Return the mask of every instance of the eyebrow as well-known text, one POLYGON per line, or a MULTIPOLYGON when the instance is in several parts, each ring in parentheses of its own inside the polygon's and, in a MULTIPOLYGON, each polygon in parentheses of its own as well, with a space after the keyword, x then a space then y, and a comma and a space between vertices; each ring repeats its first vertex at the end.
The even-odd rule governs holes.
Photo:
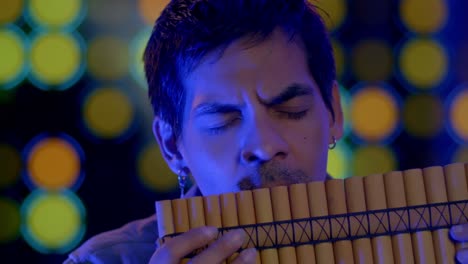
POLYGON ((262 103, 268 107, 276 106, 288 101, 289 100, 293 99, 293 98, 305 95, 314 95, 312 87, 309 86, 304 84, 294 83, 289 86, 282 92, 278 95, 268 100, 259 99, 262 103))
MULTIPOLYGON (((311 87, 304 84, 294 83, 289 86, 282 92, 278 95, 268 100, 259 99, 261 103, 268 107, 272 107, 283 103, 296 97, 306 95, 314 95, 313 91, 311 87)), ((193 111, 195 117, 207 114, 221 114, 226 113, 241 112, 238 105, 232 104, 227 104, 213 103, 207 102, 209 103, 203 103, 194 108, 194 113, 193 111)))
POLYGON ((210 103, 202 103, 195 108, 194 113, 195 116, 199 116, 207 114, 228 113, 236 112, 240 112, 239 106, 231 104, 210 103))

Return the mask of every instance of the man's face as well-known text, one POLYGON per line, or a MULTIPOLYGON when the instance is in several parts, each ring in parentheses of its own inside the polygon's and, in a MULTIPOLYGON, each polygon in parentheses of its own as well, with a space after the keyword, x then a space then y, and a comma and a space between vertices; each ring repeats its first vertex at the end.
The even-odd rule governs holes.
MULTIPOLYGON (((217 53, 209 54, 203 61, 184 81, 187 97, 181 136, 176 145, 184 163, 191 173, 204 196, 260 187, 269 187, 325 179, 326 175, 328 144, 332 142, 332 135, 339 139, 342 124, 339 98, 334 98, 334 105, 339 121, 334 123, 331 116, 323 101, 318 87, 308 70, 305 53, 297 42, 289 42, 279 30, 270 39, 253 47, 241 41, 233 42, 220 58, 217 53)), ((338 97, 336 90, 334 96, 338 97)))

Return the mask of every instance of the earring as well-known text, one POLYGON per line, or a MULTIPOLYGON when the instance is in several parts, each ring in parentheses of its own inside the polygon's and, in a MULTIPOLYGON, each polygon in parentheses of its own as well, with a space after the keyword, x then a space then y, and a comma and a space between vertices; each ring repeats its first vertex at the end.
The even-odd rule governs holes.
POLYGON ((182 175, 183 171, 181 168, 178 172, 178 178, 180 191, 181 193, 180 198, 184 198, 185 192, 185 188, 187 177, 188 176, 182 175))
POLYGON ((333 136, 332 135, 333 143, 328 145, 330 146, 328 148, 331 150, 335 148, 336 146, 337 141, 335 137, 333 136))

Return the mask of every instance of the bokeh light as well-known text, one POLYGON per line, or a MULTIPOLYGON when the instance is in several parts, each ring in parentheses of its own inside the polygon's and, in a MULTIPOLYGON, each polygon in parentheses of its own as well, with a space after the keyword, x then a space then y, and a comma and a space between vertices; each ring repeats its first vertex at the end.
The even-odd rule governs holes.
POLYGON ((340 84, 339 87, 340 95, 340 99, 343 115, 343 137, 346 137, 351 131, 350 107, 351 101, 351 97, 348 91, 345 87, 340 84))
POLYGON ((355 136, 362 140, 369 142, 380 142, 390 140, 399 130, 399 100, 393 92, 390 92, 391 88, 385 88, 382 86, 374 86, 358 85, 353 90, 352 95, 352 99, 350 107, 350 117, 352 129, 355 136))
POLYGON ((101 0, 97 1, 87 1, 87 7, 88 9, 86 19, 86 24, 96 30, 104 31, 108 31, 110 29, 117 29, 116 33, 117 32, 121 33, 125 30, 128 29, 129 21, 135 21, 136 1, 120 0, 101 0))
POLYGON ((137 174, 142 185, 146 187, 147 189, 158 192, 169 192, 173 190, 178 187, 178 183, 177 176, 169 169, 162 156, 157 144, 152 143, 144 147, 138 155, 137 158, 137 174))
POLYGON ((345 51, 340 42, 334 39, 332 39, 332 45, 334 56, 336 67, 336 71, 337 79, 341 79, 343 76, 345 72, 346 64, 346 55, 345 51))
POLYGON ((428 94, 419 94, 415 95, 410 95, 405 101, 403 108, 403 125, 407 132, 413 136, 424 138, 428 138, 436 136, 442 129, 444 125, 444 112, 443 105, 439 97, 428 94))
POLYGON ((401 20, 406 27, 410 30, 414 32, 424 34, 428 34, 435 33, 441 30, 445 25, 447 21, 448 13, 448 8, 445 0, 405 0, 400 2, 400 14, 401 20))
POLYGON ((84 174, 82 167, 84 160, 84 155, 80 146, 75 140, 70 137, 65 135, 51 136, 40 135, 32 140, 25 149, 25 154, 26 170, 24 175, 26 183, 33 189, 38 187, 48 190, 77 189, 83 180, 84 174))
POLYGON ((21 218, 20 213, 20 208, 19 204, 15 201, 9 198, 4 197, 0 197, 0 227, 1 225, 0 232, 0 245, 5 244, 14 240, 19 237, 20 233, 21 218))
POLYGON ((82 239, 85 231, 85 208, 80 199, 73 193, 68 191, 58 192, 47 192, 36 190, 29 195, 25 200, 21 208, 22 217, 24 220, 21 230, 24 238, 29 245, 38 251, 44 253, 64 253, 75 247, 82 239))
POLYGON ((84 5, 86 3, 82 0, 29 0, 27 8, 27 18, 32 27, 38 26, 48 28, 66 28, 70 30, 74 29, 84 18, 86 9, 84 5))
POLYGON ((20 154, 18 150, 12 146, 4 143, 0 143, 0 190, 7 188, 13 185, 17 182, 20 177, 22 163, 20 154))
POLYGON ((343 0, 335 0, 317 1, 309 0, 309 2, 318 7, 319 14, 322 16, 326 26, 329 31, 333 31, 338 29, 344 22, 346 18, 348 10, 347 9, 347 1, 343 0))
POLYGON ((463 144, 468 144, 468 85, 464 85, 454 90, 454 91, 448 99, 448 103, 447 108, 449 113, 449 117, 448 128, 450 133, 455 140, 463 144))
POLYGON ((131 47, 131 71, 132 75, 137 82, 145 89, 147 89, 147 85, 144 70, 143 55, 148 41, 151 35, 151 27, 146 28, 136 35, 132 42, 131 47))
POLYGON ((117 139, 127 136, 132 132, 136 126, 136 110, 131 98, 120 89, 111 87, 103 87, 94 90, 89 93, 83 101, 83 106, 82 108, 84 124, 88 131, 95 137, 103 139, 117 139))
POLYGON ((164 8, 169 4, 170 0, 160 0, 156 1, 152 0, 138 0, 138 9, 141 16, 144 20, 146 24, 152 26, 160 15, 164 8))
POLYGON ((357 79, 363 81, 386 81, 392 75, 393 63, 392 52, 390 46, 384 40, 374 39, 364 39, 357 43, 352 52, 352 68, 357 79))
POLYGON ((128 73, 129 55, 127 44, 121 39, 117 37, 108 35, 103 35, 98 37, 97 37, 89 42, 87 58, 88 66, 88 70, 96 79, 108 81, 109 80, 116 80, 123 77, 128 73))
POLYGON ((454 153, 453 157, 451 162, 456 163, 468 163, 468 147, 466 146, 460 146, 454 153))
POLYGON ((351 163, 352 165, 353 176, 367 176, 373 174, 380 173, 384 173, 394 171, 398 168, 398 164, 396 156, 392 149, 388 148, 390 147, 375 145, 369 145, 367 146, 361 146, 356 149, 353 154, 351 163))
POLYGON ((38 34, 33 38, 31 48, 31 79, 37 87, 45 90, 54 89, 62 90, 68 88, 80 78, 84 70, 83 53, 84 46, 83 41, 77 33, 71 34, 63 32, 47 33, 43 32, 38 34))
POLYGON ((338 141, 336 146, 334 150, 329 150, 328 155, 327 171, 333 178, 338 179, 344 179, 351 176, 351 168, 350 164, 352 151, 345 141, 342 140, 338 141))
POLYGON ((11 89, 24 79, 27 74, 28 66, 26 58, 27 56, 27 50, 29 47, 29 43, 24 33, 18 28, 14 26, 9 26, 0 29, 0 57, 2 62, 0 64, 0 89, 11 89))
POLYGON ((403 44, 400 50, 399 57, 399 67, 403 79, 417 89, 432 89, 441 83, 447 75, 448 71, 448 56, 443 46, 431 39, 412 39, 403 44))
POLYGON ((4 1, 0 1, 0 25, 15 22, 21 16, 24 5, 24 0, 2 0, 4 1))

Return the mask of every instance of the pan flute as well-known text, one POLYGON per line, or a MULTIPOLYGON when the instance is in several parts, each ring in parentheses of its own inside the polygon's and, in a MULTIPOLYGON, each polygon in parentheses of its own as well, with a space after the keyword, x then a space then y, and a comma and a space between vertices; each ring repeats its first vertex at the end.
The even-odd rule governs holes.
MULTIPOLYGON (((460 246, 450 239, 449 230, 451 226, 468 222, 468 164, 455 163, 444 166, 438 166, 377 174, 361 177, 352 177, 345 179, 334 179, 323 182, 313 182, 236 192, 218 195, 161 201, 156 202, 156 211, 160 238, 159 243, 163 243, 172 237, 196 227, 207 225, 218 227, 220 236, 229 230, 242 228, 246 232, 248 239, 240 250, 254 246, 260 252, 257 263, 455 263, 455 252, 460 246)), ((193 257, 195 251, 186 258, 193 257)))

